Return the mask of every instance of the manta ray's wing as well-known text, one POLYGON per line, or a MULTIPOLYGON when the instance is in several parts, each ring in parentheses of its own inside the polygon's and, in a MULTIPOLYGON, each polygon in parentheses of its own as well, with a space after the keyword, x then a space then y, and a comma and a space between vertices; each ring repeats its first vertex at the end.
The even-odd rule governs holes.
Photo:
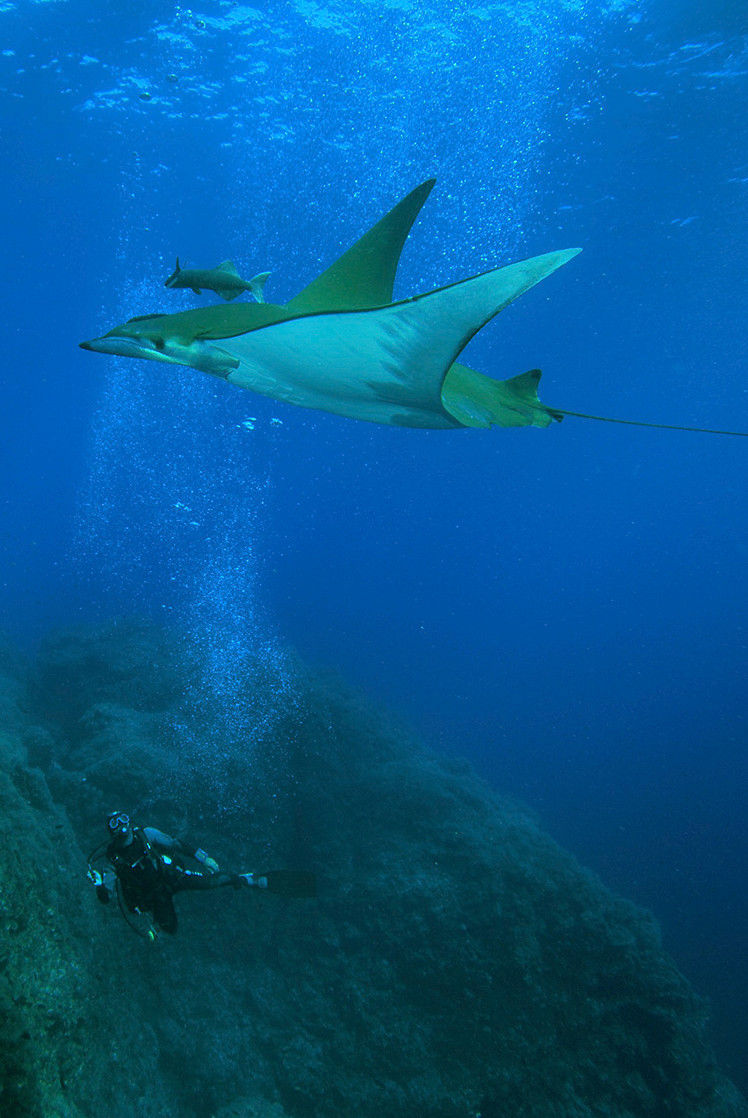
POLYGON ((337 260, 286 305, 292 314, 310 314, 322 311, 363 309, 384 306, 392 302, 394 279, 403 245, 418 214, 435 183, 435 179, 430 179, 415 188, 337 260))
POLYGON ((458 427, 467 425, 461 417, 444 408, 441 390, 448 370, 472 336, 511 301, 571 259, 579 249, 551 253, 488 272, 413 299, 372 310, 304 315, 221 341, 221 349, 239 363, 226 376, 230 382, 285 401, 372 422, 415 427, 458 427))

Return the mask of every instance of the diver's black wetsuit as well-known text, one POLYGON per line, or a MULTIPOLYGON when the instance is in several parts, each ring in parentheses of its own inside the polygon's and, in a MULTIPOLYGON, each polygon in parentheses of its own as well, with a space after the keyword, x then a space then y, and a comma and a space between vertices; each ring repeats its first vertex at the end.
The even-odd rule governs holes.
MULTIPOLYGON (((240 887, 241 881, 237 875, 220 872, 205 874, 185 868, 178 859, 179 854, 193 858, 195 851, 179 841, 154 828, 136 828, 132 832, 132 841, 124 846, 111 841, 106 850, 106 856, 113 868, 121 887, 124 903, 130 911, 150 911, 162 931, 173 934, 177 929, 177 917, 172 898, 176 892, 191 890, 208 890, 227 886, 240 887)), ((109 899, 105 886, 101 886, 107 896, 100 894, 100 900, 109 899)))

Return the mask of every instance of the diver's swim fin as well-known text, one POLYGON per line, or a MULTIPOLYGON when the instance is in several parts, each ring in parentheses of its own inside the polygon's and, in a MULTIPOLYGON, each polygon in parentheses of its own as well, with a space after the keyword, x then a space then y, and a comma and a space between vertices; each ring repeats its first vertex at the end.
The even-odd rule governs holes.
POLYGON ((300 898, 316 897, 317 893, 316 874, 307 871, 289 870, 284 869, 257 873, 252 873, 237 875, 249 886, 266 890, 277 895, 300 898))

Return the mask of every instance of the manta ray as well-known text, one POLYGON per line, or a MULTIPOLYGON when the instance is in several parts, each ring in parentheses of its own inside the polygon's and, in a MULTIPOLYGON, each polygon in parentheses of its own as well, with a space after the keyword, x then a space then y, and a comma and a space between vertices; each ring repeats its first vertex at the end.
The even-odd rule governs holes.
POLYGON ((498 381, 456 361, 472 337, 512 301, 571 260, 582 250, 575 248, 556 251, 487 271, 420 295, 393 301, 395 275, 405 240, 436 180, 429 179, 411 191, 342 255, 287 304, 253 303, 209 306, 173 314, 152 314, 133 318, 99 338, 79 343, 86 350, 188 366, 277 400, 376 423, 418 428, 546 427, 568 415, 645 426, 671 427, 550 408, 538 399, 539 369, 498 381))

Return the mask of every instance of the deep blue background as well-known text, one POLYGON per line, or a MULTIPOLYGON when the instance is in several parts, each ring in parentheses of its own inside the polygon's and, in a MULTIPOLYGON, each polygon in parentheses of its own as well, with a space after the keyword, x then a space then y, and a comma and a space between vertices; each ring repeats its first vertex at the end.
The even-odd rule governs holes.
POLYGON ((435 173, 439 181, 405 249, 395 294, 405 296, 520 257, 579 244, 584 254, 523 298, 470 344, 467 362, 500 378, 542 365, 542 398, 558 407, 637 419, 748 430, 745 360, 748 32, 742 3, 641 2, 475 6, 458 3, 271 3, 257 9, 219 5, 77 3, 7 4, 0 13, 2 125, 3 304, 0 623, 29 645, 53 625, 135 611, 209 630, 215 645, 289 640, 314 661, 334 665, 442 748, 469 756, 496 786, 534 805, 553 834, 616 889, 654 909, 678 964, 711 1001, 720 1062, 746 1088, 748 969, 746 691, 746 441, 567 420, 547 431, 427 432, 380 428, 276 404, 185 370, 91 356, 76 345, 134 314, 191 306, 192 295, 163 291, 174 257, 205 267, 231 255, 245 275, 270 267, 267 298, 285 302, 420 180, 435 173))

